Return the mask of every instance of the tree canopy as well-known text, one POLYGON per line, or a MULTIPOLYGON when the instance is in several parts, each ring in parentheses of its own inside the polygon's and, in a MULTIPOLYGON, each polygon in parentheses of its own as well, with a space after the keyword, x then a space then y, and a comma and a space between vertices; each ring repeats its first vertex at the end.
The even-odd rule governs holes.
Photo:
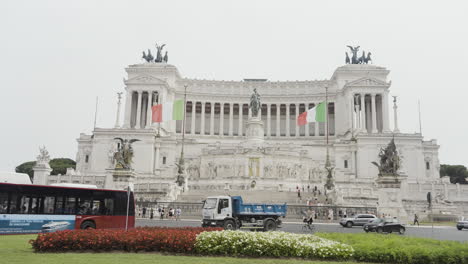
POLYGON ((468 184, 467 180, 466 179, 468 176, 468 171, 466 167, 462 165, 455 165, 441 164, 440 171, 441 178, 443 176, 449 176, 450 178, 451 183, 453 183, 468 184))
MULTIPOLYGON (((51 159, 49 163, 50 166, 52 170, 50 175, 66 174, 66 172, 67 168, 71 168, 75 169, 76 167, 76 163, 74 160, 67 158, 57 158, 55 159, 51 159)), ((15 168, 16 173, 24 173, 28 174, 31 179, 33 179, 33 168, 36 164, 36 161, 29 161, 23 163, 15 168)))

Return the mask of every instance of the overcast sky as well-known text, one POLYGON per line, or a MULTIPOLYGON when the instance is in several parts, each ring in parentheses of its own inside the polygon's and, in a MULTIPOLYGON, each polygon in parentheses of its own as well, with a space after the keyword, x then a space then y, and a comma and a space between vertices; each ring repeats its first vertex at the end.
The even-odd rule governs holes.
POLYGON ((124 67, 141 62, 141 51, 150 48, 154 49, 154 42, 166 43, 170 63, 176 66, 184 77, 226 80, 240 80, 244 78, 266 78, 270 80, 302 80, 329 79, 336 68, 344 64, 345 45, 357 45, 373 54, 374 64, 390 69, 391 95, 399 95, 399 125, 401 132, 419 132, 417 104, 421 101, 423 135, 428 139, 437 139, 440 146, 440 163, 468 165, 467 144, 468 128, 467 107, 468 47, 468 4, 464 1, 223 1, 25 1, 2 1, 0 12, 0 171, 11 171, 22 162, 35 159, 40 145, 45 145, 53 158, 64 157, 75 158, 79 133, 91 133, 93 127, 95 100, 99 97, 97 127, 112 127, 115 121, 116 93, 123 90, 124 67))

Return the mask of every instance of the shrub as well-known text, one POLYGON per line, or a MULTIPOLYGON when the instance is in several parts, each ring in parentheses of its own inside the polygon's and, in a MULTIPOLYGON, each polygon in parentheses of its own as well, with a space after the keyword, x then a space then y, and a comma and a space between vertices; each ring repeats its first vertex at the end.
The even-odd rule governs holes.
POLYGON ((77 251, 109 251, 113 250, 138 252, 139 251, 154 251, 184 253, 190 253, 194 251, 196 236, 203 231, 220 230, 215 228, 168 228, 146 227, 144 228, 138 228, 127 231, 121 230, 100 229, 92 230, 67 230, 44 234, 39 234, 36 239, 30 241, 34 250, 38 252, 77 251))
POLYGON ((195 246, 198 253, 204 254, 221 255, 248 256, 289 257, 316 258, 331 259, 349 259, 353 254, 353 250, 350 246, 340 243, 310 235, 304 235, 281 232, 267 232, 263 233, 255 232, 229 231, 216 231, 214 232, 205 232, 198 234, 195 246))
POLYGON ((409 237, 390 234, 386 235, 376 234, 354 234, 332 233, 317 233, 316 235, 320 237, 337 241, 351 245, 354 249, 354 259, 360 261, 383 263, 425 264, 437 264, 441 263, 448 264, 455 264, 468 263, 468 243, 463 243, 452 241, 443 241, 431 239, 409 237))

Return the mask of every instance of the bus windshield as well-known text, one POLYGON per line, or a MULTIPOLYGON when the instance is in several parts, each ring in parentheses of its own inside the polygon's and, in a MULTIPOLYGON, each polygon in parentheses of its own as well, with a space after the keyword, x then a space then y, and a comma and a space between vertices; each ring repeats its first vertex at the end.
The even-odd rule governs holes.
POLYGON ((215 198, 208 198, 205 202, 203 209, 214 209, 216 206, 217 199, 215 198))

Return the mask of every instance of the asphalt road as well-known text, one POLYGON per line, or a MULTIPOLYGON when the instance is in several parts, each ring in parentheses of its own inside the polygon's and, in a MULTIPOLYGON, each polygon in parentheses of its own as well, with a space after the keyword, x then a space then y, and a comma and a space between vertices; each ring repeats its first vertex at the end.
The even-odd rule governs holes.
MULTIPOLYGON (((468 230, 466 229, 459 231, 454 227, 436 226, 433 228, 426 226, 415 227, 413 226, 406 226, 406 232, 404 236, 431 238, 441 240, 468 241, 468 230)), ((188 220, 174 221, 176 220, 136 219, 136 226, 153 226, 176 227, 185 227, 183 226, 197 227, 201 226, 201 220, 188 220)), ((315 223, 315 232, 328 232, 351 233, 364 233, 362 227, 344 228, 337 223, 315 223)), ((288 222, 284 222, 282 227, 280 230, 287 232, 298 233, 307 233, 302 230, 303 223, 288 222)))

